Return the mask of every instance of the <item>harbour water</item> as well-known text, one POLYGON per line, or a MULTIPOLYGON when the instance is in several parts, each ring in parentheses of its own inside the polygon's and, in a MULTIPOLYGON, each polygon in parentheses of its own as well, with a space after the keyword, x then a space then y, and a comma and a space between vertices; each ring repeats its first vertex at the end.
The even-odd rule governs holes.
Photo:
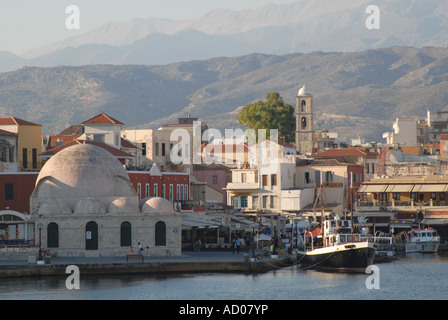
POLYGON ((143 275, 121 276, 80 276, 80 289, 68 290, 65 283, 66 278, 49 278, 51 277, 5 279, 0 282, 0 300, 10 299, 17 300, 213 300, 380 300, 448 300, 448 253, 438 254, 414 254, 400 257, 393 262, 377 264, 377 288, 370 288, 365 284, 370 274, 351 274, 329 273, 307 270, 301 270, 296 266, 288 267, 263 274, 253 275, 231 274, 202 274, 167 276, 147 276, 143 275))

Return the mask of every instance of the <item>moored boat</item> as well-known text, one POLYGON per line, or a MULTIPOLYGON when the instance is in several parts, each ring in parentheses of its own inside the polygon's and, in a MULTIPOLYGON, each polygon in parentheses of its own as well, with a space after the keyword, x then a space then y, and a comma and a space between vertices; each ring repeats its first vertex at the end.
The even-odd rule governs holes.
POLYGON ((405 247, 406 253, 436 253, 440 244, 440 236, 438 236, 436 231, 432 228, 424 228, 426 229, 414 228, 409 233, 409 240, 405 243, 405 247))
POLYGON ((351 233, 351 221, 334 219, 324 221, 324 225, 321 244, 315 247, 312 241, 310 246, 306 247, 297 252, 298 263, 302 269, 314 269, 323 271, 338 272, 360 272, 364 273, 367 267, 373 264, 376 250, 376 246, 373 242, 361 240, 361 235, 351 233))

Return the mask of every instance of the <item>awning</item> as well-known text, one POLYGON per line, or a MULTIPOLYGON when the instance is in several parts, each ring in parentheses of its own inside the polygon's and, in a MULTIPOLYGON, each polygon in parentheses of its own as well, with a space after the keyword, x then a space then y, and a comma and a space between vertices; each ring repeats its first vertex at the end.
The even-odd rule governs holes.
POLYGON ((414 186, 413 184, 402 184, 398 185, 389 185, 385 191, 386 192, 411 192, 411 191, 414 186))
POLYGON ((418 184, 420 185, 415 185, 413 189, 412 188, 412 192, 446 192, 448 188, 448 185, 446 184, 418 184))
POLYGON ((377 185, 371 184, 373 185, 364 185, 360 188, 358 192, 363 193, 379 193, 384 192, 388 185, 377 185))

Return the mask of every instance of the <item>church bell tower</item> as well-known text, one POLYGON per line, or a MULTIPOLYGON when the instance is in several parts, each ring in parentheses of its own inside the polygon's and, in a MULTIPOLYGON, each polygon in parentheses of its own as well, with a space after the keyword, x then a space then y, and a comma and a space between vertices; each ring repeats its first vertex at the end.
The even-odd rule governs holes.
POLYGON ((300 89, 296 98, 296 129, 295 142, 297 151, 303 154, 311 154, 313 150, 313 96, 306 92, 306 88, 304 84, 301 89, 300 89))

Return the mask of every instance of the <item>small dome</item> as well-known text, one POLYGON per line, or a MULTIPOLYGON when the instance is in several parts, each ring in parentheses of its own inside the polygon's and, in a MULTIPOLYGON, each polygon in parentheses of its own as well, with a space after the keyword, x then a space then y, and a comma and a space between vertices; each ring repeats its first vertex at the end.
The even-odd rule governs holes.
POLYGON ((73 211, 77 214, 77 213, 82 214, 104 214, 106 213, 106 209, 104 205, 98 200, 94 199, 80 199, 76 204, 73 211))
POLYGON ((143 206, 146 202, 147 201, 152 198, 154 198, 150 196, 145 198, 140 199, 139 204, 139 206, 140 210, 141 210, 143 206))
POLYGON ((133 198, 125 197, 121 197, 116 199, 110 204, 108 212, 111 213, 135 213, 140 212, 140 208, 138 202, 133 198))
POLYGON ((304 84, 300 90, 299 90, 298 94, 299 96, 303 95, 307 95, 310 94, 306 91, 306 87, 304 84))
POLYGON ((164 198, 160 197, 153 197, 145 202, 142 207, 142 212, 145 213, 172 213, 175 211, 173 207, 173 204, 168 200, 164 198))
POLYGON ((38 214, 44 214, 42 215, 51 214, 71 214, 72 212, 71 208, 63 201, 59 199, 48 199, 41 205, 38 211, 38 214))

